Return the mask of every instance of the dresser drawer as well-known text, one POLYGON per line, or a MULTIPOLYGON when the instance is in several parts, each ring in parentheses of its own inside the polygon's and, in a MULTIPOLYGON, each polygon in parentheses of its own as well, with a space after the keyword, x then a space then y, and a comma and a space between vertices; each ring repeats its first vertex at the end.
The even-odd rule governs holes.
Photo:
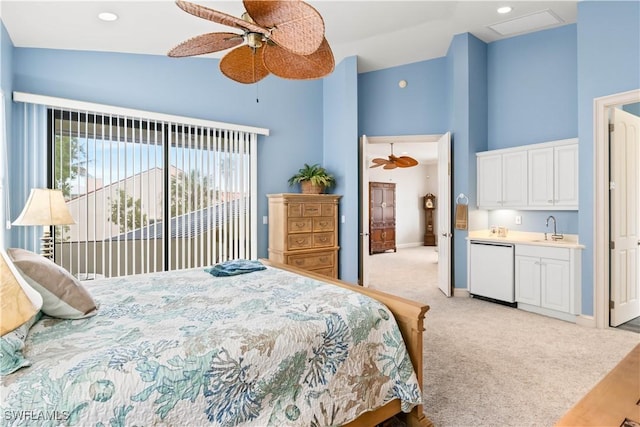
POLYGON ((303 212, 303 216, 308 217, 320 216, 322 215, 322 211, 321 207, 324 205, 321 203, 304 203, 302 208, 303 212))
POLYGON ((313 240, 313 234, 292 234, 287 236, 288 250, 292 250, 312 248, 313 240))
POLYGON ((288 218, 287 229, 288 233, 308 233, 313 231, 314 225, 311 218, 288 218))
POLYGON ((331 247, 335 245, 334 237, 334 233, 330 232, 326 233, 313 233, 313 248, 322 247, 331 247))
POLYGON ((291 255, 287 256, 287 264, 308 270, 316 270, 326 268, 332 268, 334 265, 334 252, 329 251, 327 252, 317 252, 309 254, 305 254, 291 255))
POLYGON ((290 217, 302 217, 303 208, 303 204, 301 203, 289 203, 287 206, 287 216, 290 217))
POLYGON ((336 206, 335 204, 323 203, 321 207, 321 215, 327 217, 333 217, 335 216, 335 212, 336 206))
POLYGON ((313 218, 313 231, 316 232, 321 231, 319 232, 326 231, 334 231, 335 227, 334 222, 334 217, 319 217, 317 218, 313 218))

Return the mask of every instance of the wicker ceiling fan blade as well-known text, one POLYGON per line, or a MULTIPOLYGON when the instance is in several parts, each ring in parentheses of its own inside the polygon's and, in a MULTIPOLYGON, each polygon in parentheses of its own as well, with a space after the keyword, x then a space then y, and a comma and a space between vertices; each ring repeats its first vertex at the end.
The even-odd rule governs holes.
POLYGON ((373 160, 372 158, 372 163, 375 163, 369 168, 373 168, 382 166, 387 164, 390 162, 386 159, 378 158, 374 158, 373 160))
POLYGON ((384 168, 382 169, 394 169, 398 167, 396 163, 391 162, 382 167, 384 168))
POLYGON ((396 163, 398 167, 410 167, 418 165, 418 161, 408 156, 401 156, 397 158, 396 159, 394 163, 396 163))
POLYGON ((267 37, 280 46, 298 55, 309 55, 315 52, 323 43, 325 28, 323 19, 316 9, 301 0, 244 0, 243 4, 247 12, 256 23, 272 32, 267 37))
POLYGON ((243 36, 238 34, 225 32, 215 32, 201 35, 191 38, 179 44, 168 52, 168 56, 173 57, 185 57, 206 54, 220 51, 235 47, 243 43, 243 36))
POLYGON ((221 24, 260 34, 268 34, 268 30, 258 25, 230 15, 196 4, 181 0, 176 1, 176 3, 181 9, 190 14, 208 20, 221 24))
POLYGON ((334 70, 335 64, 334 57, 327 41, 324 38, 320 48, 310 55, 297 55, 277 45, 271 44, 264 45, 264 65, 271 73, 281 78, 302 80, 309 79, 316 79, 324 77, 329 74, 334 70))
POLYGON ((234 49, 225 55, 221 60, 219 65, 222 73, 229 78, 240 83, 247 84, 256 83, 269 75, 269 71, 264 66, 262 57, 264 49, 253 49, 247 45, 243 45, 234 49))

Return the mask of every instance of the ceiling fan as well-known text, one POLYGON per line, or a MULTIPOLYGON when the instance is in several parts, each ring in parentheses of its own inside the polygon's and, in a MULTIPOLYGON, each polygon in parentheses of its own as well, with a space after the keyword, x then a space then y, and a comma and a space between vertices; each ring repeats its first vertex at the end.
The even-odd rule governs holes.
POLYGON ((216 32, 199 35, 183 42, 169 51, 168 57, 184 57, 211 53, 234 48, 222 58, 219 65, 222 73, 232 80, 247 84, 258 82, 271 73, 281 78, 302 80, 322 78, 332 72, 335 66, 333 54, 324 34, 324 22, 320 14, 311 5, 299 0, 242 0, 246 10, 241 19, 206 7, 185 1, 179 0, 175 3, 183 10, 195 16, 238 29, 242 34, 227 32, 216 32))
POLYGON ((398 157, 393 154, 393 143, 391 143, 391 153, 388 157, 388 159, 380 158, 376 158, 372 159, 373 165, 369 167, 372 168, 383 166, 383 169, 394 169, 398 167, 403 168, 411 167, 418 165, 418 161, 411 157, 407 156, 402 156, 398 157))

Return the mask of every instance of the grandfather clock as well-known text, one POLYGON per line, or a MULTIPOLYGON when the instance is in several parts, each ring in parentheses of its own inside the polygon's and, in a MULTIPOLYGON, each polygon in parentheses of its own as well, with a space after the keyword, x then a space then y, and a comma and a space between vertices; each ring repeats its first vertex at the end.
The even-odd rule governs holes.
POLYGON ((434 232, 434 224, 433 219, 434 211, 436 208, 436 196, 430 193, 424 196, 425 222, 424 246, 436 246, 436 238, 434 232))

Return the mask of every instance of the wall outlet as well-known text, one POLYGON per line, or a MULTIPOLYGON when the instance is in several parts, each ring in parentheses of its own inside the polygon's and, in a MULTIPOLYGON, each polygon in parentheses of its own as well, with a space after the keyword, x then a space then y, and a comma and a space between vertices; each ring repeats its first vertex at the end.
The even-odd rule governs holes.
POLYGON ((522 216, 520 215, 516 215, 515 218, 515 224, 520 225, 522 224, 522 216))
POLYGON ((268 216, 263 216, 262 219, 262 223, 266 225, 267 223, 268 225, 268 216))

